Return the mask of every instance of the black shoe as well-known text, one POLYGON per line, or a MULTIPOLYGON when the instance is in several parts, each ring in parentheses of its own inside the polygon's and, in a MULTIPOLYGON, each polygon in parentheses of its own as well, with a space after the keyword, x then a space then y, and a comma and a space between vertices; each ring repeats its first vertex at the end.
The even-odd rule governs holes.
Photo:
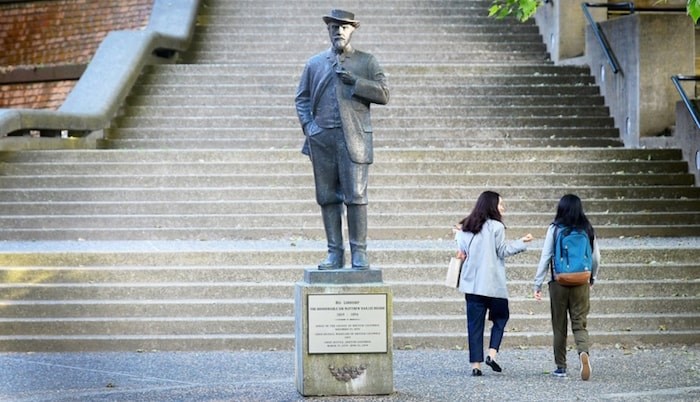
POLYGON ((486 364, 491 367, 493 371, 498 372, 502 372, 502 368, 494 361, 492 360, 490 356, 487 356, 485 361, 485 365, 486 364))
POLYGON ((342 269, 344 265, 344 255, 342 251, 338 252, 329 252, 327 256, 318 266, 318 270, 331 270, 342 269))
POLYGON ((358 251, 360 250, 351 252, 351 259, 352 269, 357 270, 369 270, 369 264, 367 255, 366 251, 358 251))
POLYGON ((472 376, 482 376, 482 371, 479 369, 476 368, 472 369, 472 376))

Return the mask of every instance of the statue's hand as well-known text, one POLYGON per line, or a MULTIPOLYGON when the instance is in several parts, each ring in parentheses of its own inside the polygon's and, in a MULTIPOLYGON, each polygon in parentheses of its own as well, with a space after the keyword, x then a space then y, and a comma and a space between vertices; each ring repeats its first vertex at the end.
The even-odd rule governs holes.
POLYGON ((340 70, 336 72, 343 83, 349 85, 353 85, 356 83, 357 79, 352 73, 344 69, 340 70))

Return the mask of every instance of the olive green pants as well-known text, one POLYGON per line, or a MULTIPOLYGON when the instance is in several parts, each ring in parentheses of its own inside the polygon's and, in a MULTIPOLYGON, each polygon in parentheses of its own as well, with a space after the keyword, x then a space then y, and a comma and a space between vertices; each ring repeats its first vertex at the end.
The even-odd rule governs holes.
POLYGON ((567 340, 568 320, 570 317, 571 323, 571 327, 574 337, 578 353, 586 352, 589 353, 589 335, 587 329, 587 317, 590 310, 590 287, 588 284, 571 287, 562 286, 554 280, 549 283, 549 289, 553 335, 553 346, 556 368, 566 368, 566 348, 567 340))

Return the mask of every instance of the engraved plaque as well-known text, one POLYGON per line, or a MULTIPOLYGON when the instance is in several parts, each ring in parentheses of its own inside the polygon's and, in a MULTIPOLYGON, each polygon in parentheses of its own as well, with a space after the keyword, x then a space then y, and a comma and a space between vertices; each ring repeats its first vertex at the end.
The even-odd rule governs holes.
POLYGON ((308 294, 308 353, 312 354, 329 353, 387 353, 387 294, 308 294))

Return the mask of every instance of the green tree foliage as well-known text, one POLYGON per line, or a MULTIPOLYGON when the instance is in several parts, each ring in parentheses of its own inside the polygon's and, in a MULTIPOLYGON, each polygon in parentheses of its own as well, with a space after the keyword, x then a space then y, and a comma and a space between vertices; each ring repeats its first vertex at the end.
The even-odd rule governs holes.
MULTIPOLYGON (((513 16, 522 22, 526 21, 536 12, 537 8, 543 4, 543 0, 493 0, 492 5, 489 10, 489 16, 492 16, 496 18, 504 18, 508 16, 513 16)), ((700 0, 687 0, 687 13, 692 19, 694 23, 697 23, 700 16, 700 0)), ((659 0, 659 2, 664 2, 667 0, 659 0)))
POLYGON ((492 5, 489 10, 489 16, 492 16, 501 19, 506 17, 512 15, 522 22, 528 20, 536 11, 539 6, 543 4, 543 0, 493 0, 492 5))
POLYGON ((693 19, 694 23, 698 24, 697 23, 700 16, 700 0, 688 0, 687 5, 687 11, 689 16, 693 19))

